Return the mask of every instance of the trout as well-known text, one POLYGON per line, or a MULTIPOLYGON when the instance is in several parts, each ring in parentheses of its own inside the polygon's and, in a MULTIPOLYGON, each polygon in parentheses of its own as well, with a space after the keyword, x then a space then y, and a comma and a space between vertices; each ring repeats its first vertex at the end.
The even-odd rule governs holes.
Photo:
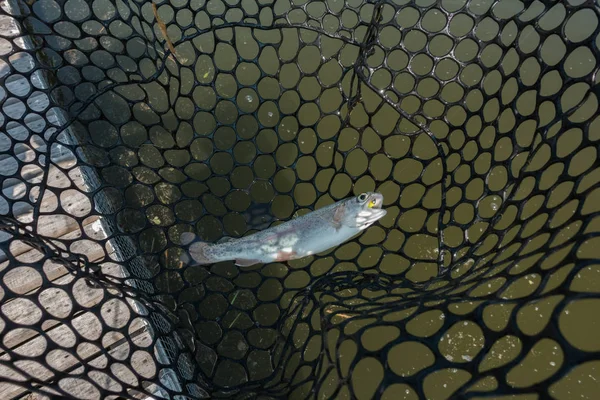
POLYGON ((260 263, 280 262, 297 259, 316 254, 340 245, 358 234, 386 215, 387 211, 382 209, 383 197, 380 193, 368 192, 355 197, 347 198, 276 226, 241 238, 225 238, 216 243, 199 242, 194 234, 186 232, 181 235, 181 241, 188 249, 191 260, 185 254, 181 260, 191 265, 204 265, 233 260, 237 266, 247 267, 260 263))

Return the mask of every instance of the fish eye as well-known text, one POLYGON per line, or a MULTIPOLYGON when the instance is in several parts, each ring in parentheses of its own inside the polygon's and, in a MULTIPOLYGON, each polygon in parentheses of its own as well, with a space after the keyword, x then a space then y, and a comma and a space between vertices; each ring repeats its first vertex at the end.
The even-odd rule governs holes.
POLYGON ((368 195, 365 193, 363 193, 358 196, 358 200, 361 202, 365 202, 367 199, 368 195))

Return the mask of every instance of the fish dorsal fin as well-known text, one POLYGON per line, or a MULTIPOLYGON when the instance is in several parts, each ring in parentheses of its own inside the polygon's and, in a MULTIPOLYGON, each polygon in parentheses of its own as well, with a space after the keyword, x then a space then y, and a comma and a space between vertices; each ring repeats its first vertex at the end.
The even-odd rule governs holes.
POLYGON ((260 261, 259 260, 243 259, 236 259, 235 264, 236 265, 242 267, 247 267, 260 263, 260 261))
POLYGON ((229 242, 233 240, 234 240, 234 238, 227 236, 223 236, 222 238, 217 241, 217 243, 221 244, 224 243, 229 242))

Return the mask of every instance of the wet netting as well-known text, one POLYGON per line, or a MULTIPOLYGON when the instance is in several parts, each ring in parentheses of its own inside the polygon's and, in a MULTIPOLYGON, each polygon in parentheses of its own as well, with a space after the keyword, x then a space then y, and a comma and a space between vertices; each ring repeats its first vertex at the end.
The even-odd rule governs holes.
POLYGON ((148 398, 325 399, 596 399, 600 390, 600 191, 598 88, 599 6, 592 0, 387 0, 168 0, 161 3, 132 0, 1 0, 0 11, 0 398, 144 399, 148 398), (180 234, 192 231, 208 242, 255 232, 344 198, 368 191, 382 192, 387 215, 356 238, 332 250, 295 261, 241 268, 230 262, 188 267, 180 234))

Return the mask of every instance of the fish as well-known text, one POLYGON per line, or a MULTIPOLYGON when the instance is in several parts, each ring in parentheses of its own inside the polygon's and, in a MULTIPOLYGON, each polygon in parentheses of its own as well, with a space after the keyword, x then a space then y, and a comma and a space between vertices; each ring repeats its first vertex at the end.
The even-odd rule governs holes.
POLYGON ((386 215, 387 211, 382 209, 383 195, 376 192, 366 192, 354 197, 350 197, 262 231, 238 238, 225 238, 215 243, 201 242, 193 232, 181 233, 180 240, 187 250, 182 257, 182 261, 189 266, 204 265, 233 260, 238 267, 249 267, 260 263, 283 262, 303 258, 335 247, 354 237, 386 215))

